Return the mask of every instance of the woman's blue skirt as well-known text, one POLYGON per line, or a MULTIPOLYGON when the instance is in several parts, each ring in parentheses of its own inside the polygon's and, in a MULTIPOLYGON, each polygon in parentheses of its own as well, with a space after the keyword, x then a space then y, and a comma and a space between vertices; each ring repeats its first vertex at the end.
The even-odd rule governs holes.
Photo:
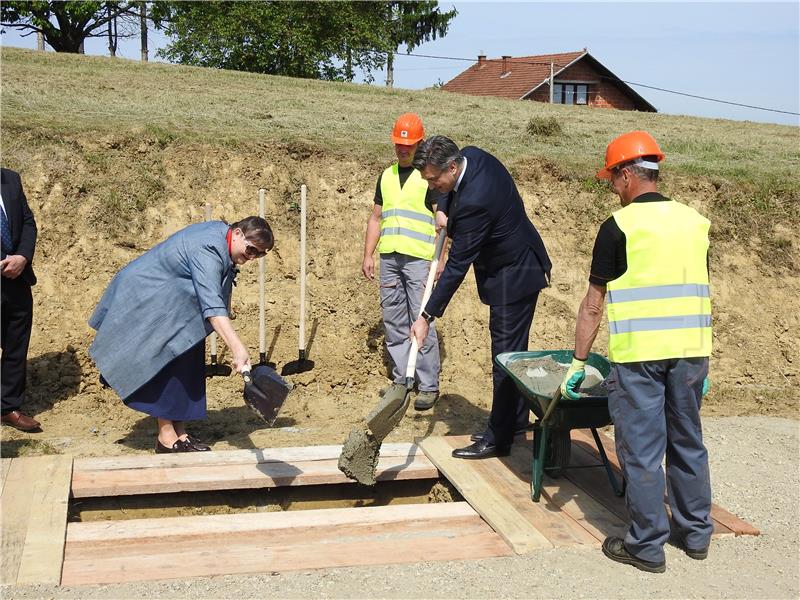
POLYGON ((176 421, 187 421, 204 419, 206 415, 205 352, 205 342, 202 341, 183 354, 177 357, 163 368, 156 376, 122 401, 129 407, 157 418, 176 421))

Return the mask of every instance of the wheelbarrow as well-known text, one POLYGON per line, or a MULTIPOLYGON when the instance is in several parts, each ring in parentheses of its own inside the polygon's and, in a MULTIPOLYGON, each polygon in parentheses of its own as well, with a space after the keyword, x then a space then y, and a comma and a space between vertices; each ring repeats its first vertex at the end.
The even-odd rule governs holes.
POLYGON ((538 503, 541 494, 543 474, 558 478, 566 468, 583 468, 579 466, 570 466, 571 440, 570 433, 571 429, 590 429, 600 456, 605 469, 614 494, 621 497, 625 492, 625 480, 619 485, 596 429, 612 423, 608 408, 608 397, 603 382, 610 372, 611 366, 606 358, 598 354, 590 353, 587 360, 587 375, 581 388, 581 398, 577 400, 561 399, 560 385, 573 357, 572 350, 550 350, 500 353, 495 359, 496 364, 511 377, 519 391, 528 402, 531 410, 535 414, 531 487, 531 499, 538 503))

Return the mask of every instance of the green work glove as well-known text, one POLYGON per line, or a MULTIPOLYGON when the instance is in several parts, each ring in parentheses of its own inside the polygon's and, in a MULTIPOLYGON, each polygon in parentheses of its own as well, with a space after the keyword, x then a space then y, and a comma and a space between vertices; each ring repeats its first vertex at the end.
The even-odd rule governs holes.
POLYGON ((580 398, 578 391, 585 378, 585 360, 580 360, 574 357, 568 370, 560 387, 562 397, 566 399, 576 400, 580 398))
POLYGON ((710 381, 708 377, 705 377, 703 381, 702 388, 701 396, 704 397, 708 394, 710 387, 710 381))

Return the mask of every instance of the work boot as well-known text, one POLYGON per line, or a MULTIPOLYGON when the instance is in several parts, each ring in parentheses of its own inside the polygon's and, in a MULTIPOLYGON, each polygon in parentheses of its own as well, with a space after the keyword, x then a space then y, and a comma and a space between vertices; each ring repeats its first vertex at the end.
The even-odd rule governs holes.
POLYGON ((416 397, 414 403, 415 410, 420 411, 430 410, 435 404, 439 397, 439 391, 425 391, 423 392, 419 392, 416 397))
POLYGON ((633 566, 643 571, 654 573, 663 573, 667 570, 665 561, 657 562, 646 561, 638 558, 629 552, 625 546, 623 539, 616 537, 607 537, 602 544, 602 550, 605 556, 615 561, 633 566))
POLYGON ((687 556, 695 560, 705 560, 708 556, 709 549, 709 545, 699 548, 692 548, 688 547, 685 542, 680 543, 680 546, 684 551, 687 556))

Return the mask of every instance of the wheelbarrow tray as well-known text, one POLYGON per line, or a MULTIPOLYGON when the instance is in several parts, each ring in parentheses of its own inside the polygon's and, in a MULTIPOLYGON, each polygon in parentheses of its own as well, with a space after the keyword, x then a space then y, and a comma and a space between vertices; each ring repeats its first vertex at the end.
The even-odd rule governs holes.
MULTIPOLYGON (((531 410, 539 419, 543 418, 554 395, 571 363, 573 354, 572 350, 546 350, 502 353, 496 356, 495 363, 511 377, 520 392, 527 400, 531 410), (511 368, 516 362, 549 358, 564 366, 560 376, 544 378, 540 384, 528 377, 521 377, 511 368)), ((565 430, 603 427, 612 423, 608 408, 608 399, 606 395, 600 396, 583 395, 579 400, 561 399, 548 420, 549 427, 555 430, 565 430)), ((601 355, 590 352, 586 364, 593 367, 606 379, 612 369, 609 361, 601 355)))
MULTIPOLYGON (((559 388, 572 360, 572 350, 551 350, 501 353, 495 359, 497 365, 510 376, 538 419, 534 427, 533 454, 531 484, 531 497, 534 502, 539 501, 542 488, 544 471, 556 478, 565 469, 569 467, 571 443, 570 429, 590 429, 596 444, 604 468, 615 495, 624 495, 625 481, 619 486, 596 429, 611 424, 607 394, 600 396, 583 392, 578 400, 567 400, 560 397, 559 388), (549 358, 564 368, 549 370, 542 374, 529 374, 527 366, 523 372, 522 361, 528 361, 549 358), (547 412, 555 397, 559 400, 552 410, 547 412)), ((611 366, 606 357, 590 352, 586 363, 597 370, 604 380, 610 375, 611 366)), ((588 376, 584 387, 594 390, 599 381, 594 375, 591 382, 588 376)))

